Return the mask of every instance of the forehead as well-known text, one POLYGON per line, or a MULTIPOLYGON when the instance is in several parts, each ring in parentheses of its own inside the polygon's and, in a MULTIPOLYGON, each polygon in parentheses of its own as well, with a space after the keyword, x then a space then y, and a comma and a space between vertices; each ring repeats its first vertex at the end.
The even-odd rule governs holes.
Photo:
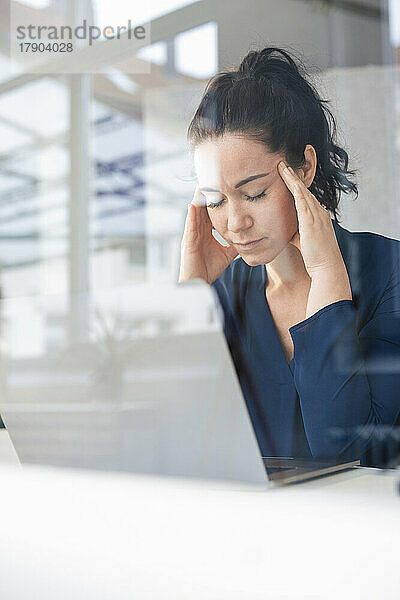
POLYGON ((197 146, 194 152, 194 162, 198 180, 203 185, 209 185, 219 183, 233 184, 246 177, 261 172, 260 169, 271 170, 278 161, 278 155, 269 152, 265 144, 248 138, 230 135, 213 140, 208 140, 197 146))

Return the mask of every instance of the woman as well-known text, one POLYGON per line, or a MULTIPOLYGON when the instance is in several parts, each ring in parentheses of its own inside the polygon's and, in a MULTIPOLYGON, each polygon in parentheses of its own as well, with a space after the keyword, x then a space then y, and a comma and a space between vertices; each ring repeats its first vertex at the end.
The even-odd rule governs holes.
POLYGON ((337 210, 341 192, 358 192, 345 150, 336 144, 336 124, 331 113, 292 55, 276 47, 250 52, 236 70, 219 73, 210 80, 187 132, 193 149, 198 184, 187 214, 181 249, 180 281, 201 277, 215 289, 224 312, 224 329, 263 456, 277 456, 361 458, 363 464, 377 463, 376 454, 376 426, 394 426, 400 412, 400 310, 399 241, 372 233, 352 233, 338 225, 337 210), (229 245, 222 246, 211 233, 214 228, 229 245))

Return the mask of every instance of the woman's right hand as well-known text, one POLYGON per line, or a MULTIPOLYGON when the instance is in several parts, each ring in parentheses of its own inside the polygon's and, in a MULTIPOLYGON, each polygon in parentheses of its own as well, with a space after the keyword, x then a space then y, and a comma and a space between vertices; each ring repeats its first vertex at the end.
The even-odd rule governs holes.
POLYGON ((197 185, 191 205, 189 203, 181 246, 181 257, 179 279, 179 283, 192 279, 201 278, 209 284, 214 282, 239 254, 232 246, 223 246, 212 236, 212 226, 203 195, 197 185))

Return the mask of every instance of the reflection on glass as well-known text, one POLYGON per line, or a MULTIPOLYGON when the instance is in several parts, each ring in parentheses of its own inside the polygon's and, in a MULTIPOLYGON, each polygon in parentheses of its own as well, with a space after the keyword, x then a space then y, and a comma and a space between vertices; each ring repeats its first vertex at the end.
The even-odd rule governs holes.
MULTIPOLYGON (((398 238, 399 62, 399 3, 395 0, 388 2, 293 3, 289 19, 286 3, 275 3, 273 7, 256 0, 246 4, 210 3, 208 13, 198 13, 198 3, 180 0, 149 2, 133 8, 126 3, 97 0, 88 5, 98 23, 153 20, 154 38, 134 56, 117 56, 112 64, 98 53, 90 83, 81 99, 91 114, 80 123, 77 99, 68 77, 0 77, 0 254, 2 295, 17 303, 3 322, 13 344, 13 360, 20 361, 17 378, 30 377, 26 362, 67 348, 71 343, 69 316, 71 284, 81 264, 89 263, 88 275, 81 278, 82 290, 107 290, 126 285, 126 298, 136 306, 128 289, 151 283, 145 294, 161 296, 160 286, 177 280, 181 240, 187 205, 193 196, 196 176, 187 148, 186 131, 209 77, 219 70, 236 66, 251 47, 261 47, 274 37, 303 54, 322 97, 327 98, 339 124, 338 141, 348 151, 350 167, 357 169, 358 201, 344 193, 341 204, 341 222, 348 231, 366 231, 398 238), (90 250, 71 260, 78 234, 70 219, 72 187, 77 206, 86 209, 90 250), (79 143, 89 147, 89 166, 82 177, 70 169, 79 143), (387 16, 395 65, 385 64, 387 16), (131 67, 137 57, 145 67, 139 76, 131 67), (47 293, 50 301, 45 310, 40 304, 47 293), (19 316, 12 326, 8 324, 15 309, 19 316), (56 303, 56 294, 63 294, 64 300, 56 303)), ((97 398, 119 389, 124 359, 122 326, 117 317, 102 322, 99 315, 97 326, 104 325, 92 356, 94 368, 76 379, 95 382, 97 398)), ((156 320, 141 314, 125 325, 130 336, 166 332, 174 328, 169 316, 156 320)), ((26 0, 12 5, 40 20, 49 11, 69 12, 72 2, 49 3, 44 0, 26 0)), ((384 382, 397 375, 397 356, 370 356, 368 370, 384 382)), ((290 416, 284 405, 293 390, 283 382, 275 396, 282 405, 282 423, 290 419, 301 425, 300 404, 290 416)), ((387 424, 357 431, 362 447, 376 435, 388 435, 387 424)), ((88 297, 74 295, 84 323, 96 314, 88 297)), ((363 274, 357 271, 357 249, 351 257, 353 293, 360 299, 371 293, 353 285, 363 274)), ((282 369, 289 368, 278 339, 272 331, 273 354, 280 356, 282 369)), ((1 73, 12 73, 3 45, 0 49, 1 73)), ((92 329, 80 330, 82 344, 91 344, 92 329)), ((375 462, 383 465, 398 455, 392 450, 375 462)), ((250 348, 258 343, 256 336, 249 339, 250 348)), ((262 326, 257 322, 254 328, 259 335, 262 326)), ((280 379, 281 372, 273 372, 273 378, 280 379)), ((193 294, 194 307, 201 305, 193 294)), ((222 239, 216 227, 213 236, 222 239)))
POLYGON ((64 291, 67 287, 66 247, 68 231, 67 221, 69 162, 67 147, 69 127, 69 89, 65 82, 47 78, 42 78, 0 95, 0 113, 4 128, 2 139, 2 157, 0 172, 0 260, 3 267, 2 281, 3 295, 11 296, 30 293, 64 291), (30 97, 30 108, 26 110, 26 97, 30 97))
POLYGON ((184 32, 175 37, 175 42, 176 70, 183 74, 202 79, 212 76, 216 72, 217 68, 216 60, 217 58, 217 27, 216 23, 206 23, 206 24, 184 32), (201 46, 202 52, 198 52, 201 46))
POLYGON ((263 482, 265 474, 245 407, 242 402, 210 288, 196 285, 139 285, 105 290, 92 295, 82 294, 76 296, 74 305, 87 305, 86 340, 75 344, 69 340, 69 296, 42 296, 7 299, 1 303, 1 328, 0 411, 21 462, 96 469, 231 479, 263 482))
POLYGON ((164 65, 167 61, 167 44, 164 42, 158 42, 142 48, 138 51, 137 56, 158 65, 164 65))

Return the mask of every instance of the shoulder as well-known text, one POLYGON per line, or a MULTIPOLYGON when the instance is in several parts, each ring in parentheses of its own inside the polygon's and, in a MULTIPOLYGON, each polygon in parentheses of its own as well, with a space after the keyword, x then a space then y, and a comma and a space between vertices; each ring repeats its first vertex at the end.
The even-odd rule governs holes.
POLYGON ((333 222, 335 232, 344 260, 352 264, 349 265, 359 269, 378 270, 385 272, 392 272, 394 267, 398 266, 400 259, 400 241, 390 237, 367 231, 357 231, 353 232, 346 229, 337 223, 333 222))
POLYGON ((333 221, 336 236, 348 273, 353 294, 358 298, 360 305, 368 309, 375 307, 385 289, 392 284, 394 278, 398 279, 400 264, 400 241, 390 237, 367 231, 351 232, 333 221))
POLYGON ((400 241, 394 238, 380 234, 367 231, 351 231, 345 228, 341 225, 332 220, 332 221, 338 241, 350 242, 350 241, 366 248, 373 248, 377 249, 382 248, 400 248, 400 241))

